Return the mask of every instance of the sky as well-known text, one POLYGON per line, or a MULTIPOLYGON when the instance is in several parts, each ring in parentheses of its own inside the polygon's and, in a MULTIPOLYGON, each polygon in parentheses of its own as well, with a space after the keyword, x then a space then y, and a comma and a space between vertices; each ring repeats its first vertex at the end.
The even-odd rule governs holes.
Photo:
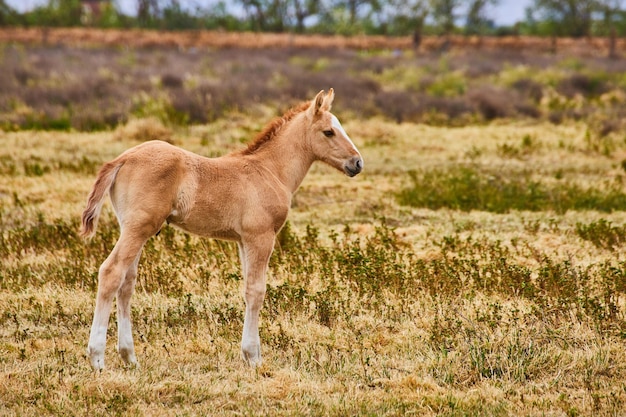
MULTIPOLYGON (((532 2, 532 0, 499 0, 497 6, 491 6, 489 13, 489 17, 494 20, 496 24, 505 26, 514 24, 519 21, 524 20, 525 16, 525 10, 532 2)), ((42 4, 46 4, 48 0, 5 0, 7 4, 21 12, 25 11, 42 4)), ((137 7, 137 0, 117 0, 117 3, 124 14, 135 14, 137 7)), ((180 0, 181 6, 187 4, 192 7, 196 5, 206 4, 207 0, 180 0)))
POLYGON ((526 15, 525 9, 530 6, 533 0, 500 0, 498 6, 494 7, 490 10, 490 16, 496 24, 505 26, 514 24, 525 19, 526 15))

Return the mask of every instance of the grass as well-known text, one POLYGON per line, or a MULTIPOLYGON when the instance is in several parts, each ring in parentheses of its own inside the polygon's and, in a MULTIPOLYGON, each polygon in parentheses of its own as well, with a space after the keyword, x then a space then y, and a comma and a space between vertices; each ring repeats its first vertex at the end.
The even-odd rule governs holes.
MULTIPOLYGON (((114 349, 116 330, 113 313, 107 349, 108 368, 101 374, 91 372, 84 352, 90 326, 98 267, 114 244, 118 231, 112 212, 106 207, 96 238, 87 244, 77 238, 78 218, 99 164, 140 140, 131 128, 99 133, 57 132, 2 133, 0 207, 0 382, 5 415, 75 414, 96 415, 453 415, 620 415, 626 400, 626 371, 623 345, 626 334, 626 261, 619 250, 625 217, 620 205, 612 210, 572 205, 565 211, 546 204, 530 209, 509 203, 526 200, 516 191, 495 210, 484 205, 465 209, 447 203, 437 207, 406 203, 393 197, 415 187, 411 175, 420 182, 420 193, 433 196, 481 196, 467 185, 473 177, 479 184, 517 184, 519 192, 533 180, 545 191, 575 183, 581 199, 590 191, 603 198, 612 195, 598 185, 603 177, 618 193, 622 148, 617 141, 613 153, 590 152, 584 124, 508 124, 454 129, 376 120, 345 120, 344 125, 363 154, 368 169, 352 181, 321 165, 315 165, 295 197, 290 221, 280 234, 271 263, 261 328, 265 364, 258 370, 247 369, 238 355, 243 316, 242 281, 235 245, 194 237, 168 227, 147 243, 141 262, 138 288, 133 301, 134 332, 141 369, 125 369, 114 349), (439 193, 426 190, 427 176, 439 193), (496 175, 500 166, 509 167, 508 175, 496 175)), ((215 155, 240 147, 244 137, 264 120, 242 116, 227 123, 171 130, 168 139, 202 155, 215 155)))
POLYGON ((501 213, 512 210, 527 211, 553 211, 561 213, 571 210, 624 211, 626 207, 626 198, 620 178, 617 182, 606 184, 602 187, 586 188, 568 182, 552 184, 533 179, 529 172, 482 172, 474 168, 461 166, 448 171, 437 170, 419 173, 413 170, 408 173, 412 184, 398 193, 398 199, 401 204, 438 209, 444 207, 463 211, 480 210, 501 213))

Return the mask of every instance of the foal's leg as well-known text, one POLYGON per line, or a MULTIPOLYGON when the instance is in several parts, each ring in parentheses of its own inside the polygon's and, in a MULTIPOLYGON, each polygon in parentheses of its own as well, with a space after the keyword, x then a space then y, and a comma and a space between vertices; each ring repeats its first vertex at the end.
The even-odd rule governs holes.
POLYGON ((242 269, 243 278, 245 279, 247 275, 247 260, 245 252, 245 247, 244 249, 243 243, 239 242, 238 245, 239 256, 240 258, 242 269))
POLYGON ((243 268, 245 273, 245 281, 244 296, 246 305, 241 347, 243 359, 251 366, 254 367, 261 365, 262 360, 260 348, 259 325, 259 315, 263 302, 266 290, 266 273, 270 256, 272 252, 274 243, 274 234, 268 234, 268 235, 257 237, 251 242, 244 242, 240 250, 242 257, 243 268))
POLYGON ((113 298, 123 285, 127 273, 140 252, 145 240, 122 230, 120 237, 113 250, 101 266, 99 270, 97 298, 87 351, 90 358, 91 365, 94 370, 100 370, 104 368, 104 355, 106 343, 106 336, 113 298))
POLYGON ((133 366, 138 366, 138 364, 135 353, 130 313, 131 312, 130 303, 131 297, 134 291, 136 280, 138 265, 141 253, 141 250, 126 273, 125 278, 117 293, 117 309, 118 331, 118 351, 123 361, 127 364, 133 366))

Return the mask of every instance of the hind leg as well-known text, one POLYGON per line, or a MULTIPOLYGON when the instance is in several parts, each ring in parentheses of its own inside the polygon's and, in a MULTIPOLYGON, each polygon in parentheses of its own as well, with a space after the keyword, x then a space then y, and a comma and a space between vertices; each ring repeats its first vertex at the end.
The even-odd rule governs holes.
POLYGON ((126 284, 125 279, 129 270, 137 258, 146 239, 135 236, 122 230, 120 237, 113 250, 101 266, 99 270, 98 286, 95 310, 87 350, 92 368, 101 371, 104 367, 104 355, 106 343, 106 336, 113 298, 118 291, 126 284))
POLYGON ((134 366, 139 366, 136 358, 132 333, 132 327, 130 313, 131 313, 130 302, 135 286, 138 266, 141 250, 126 273, 125 278, 117 293, 117 309, 118 331, 118 351, 122 359, 127 365, 134 366))

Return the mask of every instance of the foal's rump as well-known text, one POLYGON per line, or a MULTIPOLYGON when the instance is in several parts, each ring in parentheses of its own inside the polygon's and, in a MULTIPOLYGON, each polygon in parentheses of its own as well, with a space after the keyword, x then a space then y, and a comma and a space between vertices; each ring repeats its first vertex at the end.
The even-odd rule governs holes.
POLYGON ((128 150, 112 161, 104 165, 101 169, 88 199, 88 203, 83 215, 81 235, 88 237, 93 237, 104 198, 109 193, 114 210, 122 228, 134 228, 140 233, 150 235, 156 233, 176 205, 180 184, 186 172, 185 168, 186 152, 181 149, 161 141, 149 141, 128 150))

